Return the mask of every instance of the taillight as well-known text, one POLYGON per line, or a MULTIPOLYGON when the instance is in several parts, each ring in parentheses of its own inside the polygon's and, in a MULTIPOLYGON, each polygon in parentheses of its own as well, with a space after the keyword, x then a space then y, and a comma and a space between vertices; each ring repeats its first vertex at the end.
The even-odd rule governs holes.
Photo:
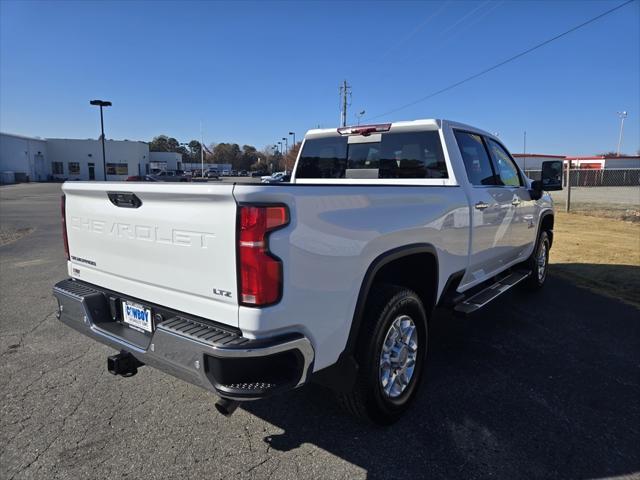
POLYGON ((64 248, 67 260, 71 260, 70 259, 67 230, 66 223, 66 198, 64 194, 61 197, 61 214, 62 226, 63 236, 64 248))
POLYGON ((270 232, 283 227, 289 223, 288 210, 286 206, 278 205, 241 205, 239 209, 238 242, 240 303, 249 306, 265 306, 278 302, 282 292, 282 261, 270 253, 268 245, 268 236, 270 232))

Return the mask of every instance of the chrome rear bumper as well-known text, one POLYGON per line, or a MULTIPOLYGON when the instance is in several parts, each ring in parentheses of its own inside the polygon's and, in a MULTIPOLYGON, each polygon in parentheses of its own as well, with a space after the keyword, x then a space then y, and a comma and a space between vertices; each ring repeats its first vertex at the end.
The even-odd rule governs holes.
POLYGON ((164 319, 157 325, 153 333, 143 333, 130 328, 117 320, 118 309, 109 304, 128 297, 79 281, 69 279, 60 282, 54 286, 53 293, 58 302, 57 317, 68 326, 96 340, 117 350, 130 352, 140 361, 188 382, 214 392, 223 397, 238 400, 251 400, 265 397, 282 390, 296 387, 306 382, 310 374, 314 358, 314 351, 310 341, 300 333, 293 333, 265 339, 249 339, 242 337, 240 333, 206 320, 192 317, 141 301, 156 311, 162 311, 164 319))

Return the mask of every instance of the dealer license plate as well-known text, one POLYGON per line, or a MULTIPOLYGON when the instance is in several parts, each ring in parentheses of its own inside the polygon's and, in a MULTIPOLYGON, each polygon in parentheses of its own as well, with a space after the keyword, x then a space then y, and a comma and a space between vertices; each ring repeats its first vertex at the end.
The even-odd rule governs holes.
POLYGON ((153 332, 153 323, 151 315, 151 310, 139 304, 127 301, 123 301, 122 304, 124 322, 135 328, 149 332, 153 332))

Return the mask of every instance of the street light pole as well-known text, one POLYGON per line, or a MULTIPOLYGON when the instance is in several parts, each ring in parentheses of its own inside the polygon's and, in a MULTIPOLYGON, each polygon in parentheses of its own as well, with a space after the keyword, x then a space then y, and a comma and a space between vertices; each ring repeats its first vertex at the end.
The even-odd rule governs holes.
POLYGON ((282 137, 282 139, 285 143, 285 157, 288 153, 288 138, 284 137, 282 137))
POLYGON ((293 143, 294 147, 296 145, 296 141, 295 132, 289 132, 289 135, 293 136, 293 143))
POLYGON ((108 101, 98 100, 91 100, 90 105, 96 106, 100 107, 101 134, 102 142, 103 169, 104 179, 106 182, 107 178, 106 165, 105 142, 104 126, 103 115, 103 107, 112 106, 112 103, 108 101))
POLYGON ((617 112, 618 115, 621 120, 620 128, 619 139, 617 150, 617 156, 620 156, 620 153, 623 136, 624 119, 626 118, 628 114, 626 110, 621 112, 617 112))
POLYGON ((203 137, 202 126, 202 122, 200 122, 200 126, 201 140, 200 144, 201 150, 201 178, 204 179, 204 148, 203 137))

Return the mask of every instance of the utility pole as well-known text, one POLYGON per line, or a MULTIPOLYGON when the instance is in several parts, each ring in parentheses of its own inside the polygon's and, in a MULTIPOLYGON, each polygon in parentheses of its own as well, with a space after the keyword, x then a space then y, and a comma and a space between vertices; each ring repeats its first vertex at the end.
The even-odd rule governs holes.
POLYGON ((626 110, 621 112, 617 112, 618 115, 621 121, 620 127, 619 140, 617 150, 617 155, 619 158, 620 154, 621 146, 623 137, 623 133, 624 121, 628 114, 626 110))
POLYGON ((566 212, 570 212, 571 196, 571 159, 568 159, 567 162, 566 174, 567 176, 567 189, 566 208, 566 212))
POLYGON ((344 79, 343 82, 339 89, 340 94, 341 98, 341 126, 344 127, 346 126, 347 116, 347 107, 350 106, 350 102, 348 100, 351 96, 351 87, 344 79))

